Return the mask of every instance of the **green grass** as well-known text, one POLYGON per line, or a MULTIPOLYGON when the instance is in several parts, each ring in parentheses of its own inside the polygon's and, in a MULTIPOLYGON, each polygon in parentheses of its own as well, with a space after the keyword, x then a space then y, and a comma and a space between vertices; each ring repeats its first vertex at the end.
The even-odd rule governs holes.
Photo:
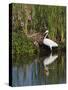
POLYGON ((31 40, 25 36, 26 35, 19 32, 18 33, 16 32, 12 32, 12 54, 23 54, 32 55, 36 53, 37 52, 37 48, 36 48, 31 40))

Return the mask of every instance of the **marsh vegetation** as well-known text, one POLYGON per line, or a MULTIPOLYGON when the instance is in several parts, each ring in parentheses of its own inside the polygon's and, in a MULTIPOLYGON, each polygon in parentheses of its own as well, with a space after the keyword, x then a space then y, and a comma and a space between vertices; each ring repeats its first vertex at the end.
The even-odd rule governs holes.
POLYGON ((65 53, 66 47, 66 7, 64 6, 57 6, 39 5, 21 4, 14 4, 16 3, 12 4, 12 16, 10 18, 12 21, 12 56, 12 86, 37 85, 50 84, 54 84, 65 83, 66 81, 66 51, 65 53), (47 29, 49 32, 49 36, 47 37, 54 41, 58 44, 58 48, 57 52, 48 52, 48 50, 45 51, 42 46, 42 48, 41 48, 37 45, 34 44, 36 40, 40 45, 42 43, 41 39, 41 37, 43 41, 43 37, 44 33, 47 29), (46 66, 44 63, 44 61, 47 62, 52 62, 52 63, 46 66), (56 56, 56 59, 54 57, 56 56), (56 60, 54 61, 53 61, 54 59, 56 60))
MULTIPOLYGON (((30 55, 37 54, 39 50, 38 51, 38 47, 35 46, 33 42, 33 39, 28 37, 37 33, 44 33, 46 30, 47 28, 49 31, 49 38, 53 40, 54 41, 55 41, 59 44, 59 48, 66 48, 66 7, 62 6, 54 6, 36 5, 20 4, 12 4, 12 54, 26 54, 30 55)), ((39 36, 40 37, 35 39, 39 39, 41 37, 39 36)), ((35 36, 37 37, 37 35, 35 36)))

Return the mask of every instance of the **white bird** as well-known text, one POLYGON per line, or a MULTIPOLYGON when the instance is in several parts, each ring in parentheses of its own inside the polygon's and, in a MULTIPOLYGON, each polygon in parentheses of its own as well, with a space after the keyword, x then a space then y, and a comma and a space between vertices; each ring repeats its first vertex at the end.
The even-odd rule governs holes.
POLYGON ((46 30, 45 34, 44 32, 45 36, 43 40, 43 44, 45 44, 45 45, 50 47, 51 51, 52 49, 52 47, 58 47, 58 44, 55 42, 47 38, 48 34, 48 30, 46 30))

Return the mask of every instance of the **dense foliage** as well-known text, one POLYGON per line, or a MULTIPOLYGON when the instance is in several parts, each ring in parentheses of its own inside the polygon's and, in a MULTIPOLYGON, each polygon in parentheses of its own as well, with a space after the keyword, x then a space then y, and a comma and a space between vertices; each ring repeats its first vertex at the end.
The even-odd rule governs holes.
POLYGON ((45 32, 46 29, 50 30, 49 31, 49 36, 52 40, 56 41, 60 46, 61 44, 60 48, 62 45, 65 46, 66 40, 66 35, 65 37, 66 33, 66 7, 62 6, 51 6, 37 5, 33 5, 17 4, 12 4, 12 34, 13 38, 12 41, 12 45, 13 53, 27 53, 31 54, 35 52, 36 48, 33 44, 31 40, 27 38, 27 36, 29 33, 40 32, 45 32))
POLYGON ((19 31, 19 33, 13 32, 13 33, 12 37, 13 35, 12 39, 12 54, 22 54, 20 53, 25 54, 26 52, 27 56, 29 53, 29 55, 36 54, 37 53, 37 49, 36 48, 30 39, 25 36, 25 35, 20 33, 19 31))

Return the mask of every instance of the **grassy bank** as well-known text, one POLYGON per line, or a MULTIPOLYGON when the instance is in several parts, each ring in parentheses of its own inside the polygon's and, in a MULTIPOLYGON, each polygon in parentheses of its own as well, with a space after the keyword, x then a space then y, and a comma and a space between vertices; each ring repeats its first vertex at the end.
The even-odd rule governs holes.
POLYGON ((66 47, 66 7, 64 6, 49 6, 45 5, 47 6, 41 5, 35 5, 19 4, 12 4, 12 54, 26 54, 30 55, 37 54, 38 52, 38 48, 34 46, 34 45, 31 39, 27 38, 26 35, 30 33, 38 32, 42 32, 42 33, 46 31, 47 28, 49 31, 49 38, 54 41, 58 43, 59 47, 59 50, 67 48, 66 47))
POLYGON ((12 32, 12 54, 26 54, 31 56, 32 55, 37 53, 37 49, 35 45, 34 47, 33 41, 32 43, 31 39, 27 38, 25 35, 25 34, 18 32, 19 33, 15 32, 12 32))

